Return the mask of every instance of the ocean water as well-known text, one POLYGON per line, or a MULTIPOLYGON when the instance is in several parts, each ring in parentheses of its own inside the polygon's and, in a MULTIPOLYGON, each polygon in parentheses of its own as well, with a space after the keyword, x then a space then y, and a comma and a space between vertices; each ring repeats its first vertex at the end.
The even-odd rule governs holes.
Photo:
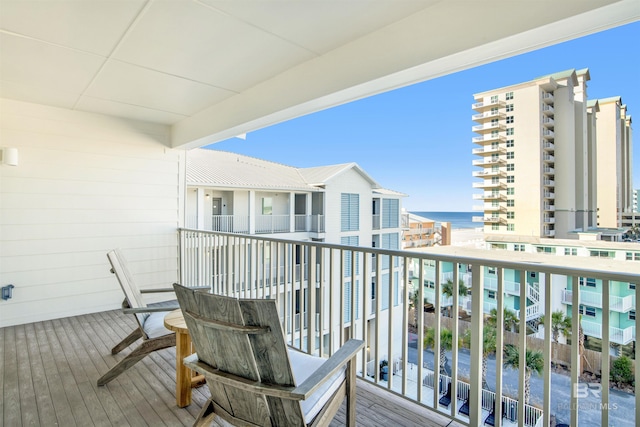
POLYGON ((465 229, 481 227, 483 223, 476 223, 472 222, 472 217, 480 214, 476 212, 432 212, 416 211, 411 213, 434 220, 436 223, 445 222, 450 222, 452 229, 465 229))

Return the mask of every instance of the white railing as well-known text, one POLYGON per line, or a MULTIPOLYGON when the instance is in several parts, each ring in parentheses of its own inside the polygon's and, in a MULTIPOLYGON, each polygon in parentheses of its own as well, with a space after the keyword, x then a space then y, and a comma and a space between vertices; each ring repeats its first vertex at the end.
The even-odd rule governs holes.
POLYGON ((255 233, 282 233, 291 231, 290 219, 290 215, 256 215, 255 220, 255 233))
MULTIPOLYGON (((442 298, 433 298, 435 315, 428 326, 424 316, 418 316, 414 334, 409 331, 409 282, 409 267, 435 265, 433 295, 442 295, 443 271, 452 271, 447 275, 456 284, 461 277, 460 269, 471 270, 471 297, 452 296, 447 321, 452 323, 452 348, 446 355, 452 379, 452 391, 463 390, 468 383, 469 418, 458 418, 456 405, 451 405, 446 414, 464 425, 480 426, 491 403, 485 405, 482 384, 482 334, 485 318, 483 313, 495 307, 498 314, 496 331, 498 343, 504 342, 503 298, 488 300, 484 295, 485 268, 490 267, 496 271, 498 295, 504 291, 506 275, 518 270, 522 278, 534 271, 545 289, 544 300, 537 305, 546 312, 551 311, 553 288, 561 286, 558 278, 588 277, 600 280, 609 288, 616 282, 640 284, 640 275, 634 263, 586 258, 583 264, 576 264, 577 257, 546 257, 536 254, 520 253, 517 261, 508 251, 466 249, 464 256, 452 251, 415 252, 339 245, 327 243, 181 229, 179 234, 180 250, 180 283, 191 286, 207 286, 215 293, 237 297, 277 299, 284 325, 292 324, 286 338, 288 343, 309 353, 325 356, 335 353, 342 343, 351 337, 364 340, 366 349, 359 355, 356 369, 361 377, 431 410, 440 412, 437 393, 425 394, 421 383, 412 385, 402 373, 408 372, 409 354, 416 359, 416 378, 424 378, 426 371, 423 364, 428 353, 432 354, 434 366, 440 366, 440 335, 445 318, 439 315, 447 302, 442 298), (470 308, 471 344, 464 373, 470 381, 458 380, 463 368, 458 344, 463 332, 458 328, 459 305, 470 308), (366 376, 368 360, 377 368, 387 355, 402 361, 396 375, 388 375, 388 381, 381 380, 379 369, 374 369, 373 377, 366 376), (435 328, 436 342, 428 352, 424 346, 426 326, 435 328), (370 268, 374 259, 376 266, 375 272, 370 268)), ((551 402, 551 316, 545 316, 542 387, 532 395, 542 408, 543 425, 547 425, 560 406, 565 407, 572 425, 578 425, 578 418, 602 418, 602 425, 609 425, 608 412, 591 412, 578 405, 578 387, 568 387, 569 400, 564 402, 558 394, 551 402)), ((495 399, 496 414, 504 413, 506 390, 502 383, 507 371, 500 361, 495 364, 495 384, 491 384, 500 399, 495 399)), ((611 343, 633 339, 636 328, 618 329, 610 327, 601 342, 604 349, 611 343)), ((513 402, 524 402, 525 364, 521 363, 516 375, 518 383, 513 402)), ((521 358, 527 346, 526 328, 521 328, 516 337, 521 358)), ((578 366, 579 355, 578 340, 571 340, 571 366, 578 366)), ((578 318, 580 290, 572 298, 571 317, 578 318)), ((530 425, 525 411, 517 411, 517 425, 530 425)), ((417 268, 418 283, 423 284, 425 280, 424 268, 417 268)), ((601 375, 603 391, 609 389, 609 375, 601 375)), ((578 384, 578 369, 571 369, 571 384, 578 384)), ((610 407, 609 393, 602 393, 602 407, 610 407)), ((418 300, 424 300, 425 286, 417 286, 418 300)), ((443 376, 435 371, 433 380, 436 385, 443 376)), ((495 358, 502 361, 502 352, 498 351, 495 358)), ((573 326, 573 333, 578 334, 578 323, 573 326)), ((635 396, 635 406, 640 405, 640 397, 635 396)), ((520 289, 522 301, 528 295, 520 289)), ((592 327, 585 323, 585 330, 592 327)))
MULTIPOLYGON (((628 295, 623 297, 610 295, 609 300, 609 304, 610 310, 618 312, 625 313, 631 310, 635 309, 634 299, 632 295, 628 295)), ((581 304, 597 308, 602 308, 602 293, 596 292, 581 290, 580 295, 580 302, 581 304)), ((565 304, 571 304, 572 298, 572 290, 562 290, 562 302, 565 304)))
POLYGON ((224 232, 239 233, 249 233, 249 216, 233 215, 213 215, 211 218, 211 223, 209 228, 205 223, 205 228, 208 230, 224 232))
POLYGON ((316 214, 315 215, 311 215, 310 231, 312 232, 323 233, 325 232, 325 215, 316 214))
MULTIPOLYGON (((618 344, 625 345, 630 343, 636 339, 635 326, 630 326, 624 329, 610 326, 610 341, 618 344)), ((581 323, 585 335, 600 339, 602 338, 602 324, 586 320, 583 315, 581 323)))

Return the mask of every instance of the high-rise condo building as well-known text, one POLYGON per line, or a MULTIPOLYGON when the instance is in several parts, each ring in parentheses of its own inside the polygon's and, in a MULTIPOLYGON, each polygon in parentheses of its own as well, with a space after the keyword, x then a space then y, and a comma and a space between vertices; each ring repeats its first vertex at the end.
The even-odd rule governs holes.
POLYGON ((570 238, 569 233, 594 227, 620 227, 620 212, 631 209, 631 120, 619 97, 591 101, 587 99, 587 83, 590 79, 589 69, 565 71, 510 86, 475 94, 473 121, 479 123, 472 128, 478 135, 473 138, 473 143, 480 146, 472 151, 480 157, 472 162, 481 169, 473 171, 473 176, 482 180, 473 184, 474 188, 482 189, 482 193, 473 196, 484 204, 473 207, 484 214, 474 219, 483 223, 486 234, 523 235, 542 238, 570 238), (610 201, 603 194, 614 197, 610 201))

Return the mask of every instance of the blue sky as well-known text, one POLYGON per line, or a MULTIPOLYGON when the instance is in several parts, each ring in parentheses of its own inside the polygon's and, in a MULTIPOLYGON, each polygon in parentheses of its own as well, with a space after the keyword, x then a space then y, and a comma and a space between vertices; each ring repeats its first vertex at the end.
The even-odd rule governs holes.
MULTIPOLYGON (((471 139, 473 94, 534 79, 540 76, 568 69, 589 68, 591 77, 587 91, 589 99, 621 96, 630 114, 640 120, 639 58, 640 22, 631 24, 469 70, 403 88, 319 112, 250 133, 245 140, 235 138, 215 144, 211 148, 239 153, 298 167, 306 167, 355 162, 365 169, 381 186, 408 194, 402 205, 410 211, 471 211, 473 204, 472 171, 478 169, 470 166, 473 159, 471 139)), ((636 144, 633 157, 634 188, 640 188, 640 145, 636 144)))

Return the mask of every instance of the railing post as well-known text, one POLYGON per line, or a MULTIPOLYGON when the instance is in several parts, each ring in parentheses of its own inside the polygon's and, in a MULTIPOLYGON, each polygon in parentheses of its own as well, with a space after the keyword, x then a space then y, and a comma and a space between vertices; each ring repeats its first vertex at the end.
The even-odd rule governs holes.
POLYGON ((578 406, 577 387, 581 363, 579 351, 579 337, 580 319, 579 306, 580 302, 579 297, 580 291, 579 280, 577 276, 572 276, 572 327, 571 336, 576 338, 571 340, 571 382, 570 405, 570 425, 574 426, 578 426, 578 406))
MULTIPOLYGON (((483 266, 475 262, 472 266, 472 303, 470 333, 471 337, 470 368, 470 378, 469 405, 470 411, 469 416, 471 426, 478 426, 482 425, 482 370, 483 324, 483 304, 484 290, 482 284, 482 272, 483 266)), ((458 284, 454 283, 455 294, 457 294, 458 284)), ((452 401, 456 402, 456 396, 452 396, 452 401)), ((455 274, 453 278, 458 278, 455 274)))

